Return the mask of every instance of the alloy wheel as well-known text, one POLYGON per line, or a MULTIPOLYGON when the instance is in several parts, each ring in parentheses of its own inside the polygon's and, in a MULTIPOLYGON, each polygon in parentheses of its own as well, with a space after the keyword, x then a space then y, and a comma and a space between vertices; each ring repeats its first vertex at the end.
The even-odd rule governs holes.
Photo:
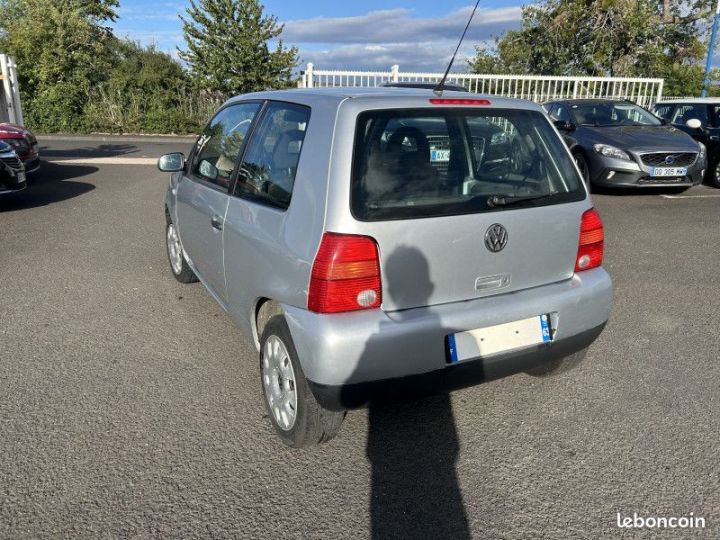
POLYGON ((265 342, 261 355, 262 382, 267 403, 275 421, 282 430, 288 431, 294 426, 297 415, 297 397, 295 373, 291 359, 286 347, 279 337, 272 335, 265 342))
POLYGON ((172 269, 175 274, 178 275, 182 272, 183 252, 179 237, 173 223, 169 223, 167 230, 167 245, 168 253, 172 269))

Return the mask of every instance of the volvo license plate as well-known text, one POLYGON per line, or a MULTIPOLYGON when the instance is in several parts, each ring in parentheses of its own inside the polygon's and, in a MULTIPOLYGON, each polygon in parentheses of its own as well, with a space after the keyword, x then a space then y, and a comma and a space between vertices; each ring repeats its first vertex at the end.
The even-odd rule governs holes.
POLYGON ((663 167, 661 168, 653 168, 650 174, 654 177, 681 177, 687 175, 687 167, 663 167))

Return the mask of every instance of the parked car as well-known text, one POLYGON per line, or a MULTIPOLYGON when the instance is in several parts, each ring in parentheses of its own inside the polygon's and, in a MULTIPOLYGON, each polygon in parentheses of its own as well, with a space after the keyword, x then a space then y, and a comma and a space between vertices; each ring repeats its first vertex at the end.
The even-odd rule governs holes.
POLYGON ((671 186, 683 189, 701 183, 706 166, 706 154, 705 147, 680 130, 665 123, 649 112, 629 101, 604 99, 580 99, 545 102, 544 107, 564 137, 586 182, 593 185, 615 187, 671 186))
POLYGON ((284 442, 292 446, 315 444, 335 436, 348 409, 407 393, 443 392, 523 371, 538 375, 561 373, 577 364, 603 329, 612 308, 612 283, 603 266, 603 225, 565 145, 540 106, 524 101, 447 91, 440 99, 429 90, 381 88, 272 91, 239 96, 226 102, 206 127, 188 158, 178 152, 159 158, 159 170, 172 173, 165 202, 167 251, 173 276, 184 284, 198 279, 258 348, 261 385, 271 421, 284 442))
POLYGON ((27 173, 32 173, 36 171, 40 168, 40 157, 37 138, 30 131, 23 127, 8 123, 0 123, 0 141, 10 145, 15 151, 23 163, 27 173))
POLYGON ((7 195, 23 190, 27 186, 25 170, 21 161, 11 146, 0 141, 0 196, 7 195))
POLYGON ((707 147, 708 163, 706 174, 707 180, 713 183, 716 187, 720 187, 720 98, 691 98, 682 100, 662 101, 658 102, 653 108, 654 114, 670 123, 675 127, 687 133, 700 143, 707 147))

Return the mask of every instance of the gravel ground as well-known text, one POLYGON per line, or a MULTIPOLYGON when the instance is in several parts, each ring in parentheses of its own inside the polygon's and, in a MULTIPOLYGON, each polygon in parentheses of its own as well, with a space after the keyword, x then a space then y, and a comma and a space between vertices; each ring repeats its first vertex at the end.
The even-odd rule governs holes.
POLYGON ((272 431, 261 402, 256 353, 200 285, 181 286, 170 276, 163 244, 165 176, 149 165, 82 164, 78 159, 116 156, 145 158, 189 146, 186 140, 41 140, 47 162, 27 191, 0 205, 0 538, 204 537, 281 538, 510 538, 693 537, 717 538, 720 534, 720 364, 720 338, 712 322, 718 314, 717 270, 720 266, 720 191, 701 186, 685 193, 699 198, 664 198, 660 192, 594 195, 606 227, 606 266, 616 282, 616 305, 611 322, 580 368, 561 377, 542 381, 523 374, 441 397, 349 413, 339 438, 316 449, 294 451, 283 447, 272 431), (617 515, 703 516, 705 530, 639 531, 616 528, 617 515))

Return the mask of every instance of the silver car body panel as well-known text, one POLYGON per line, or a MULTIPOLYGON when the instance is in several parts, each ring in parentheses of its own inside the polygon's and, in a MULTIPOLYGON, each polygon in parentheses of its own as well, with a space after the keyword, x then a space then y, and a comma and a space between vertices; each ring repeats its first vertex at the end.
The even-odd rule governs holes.
MULTIPOLYGON (((276 100, 310 106, 311 112, 289 207, 284 211, 239 198, 226 196, 206 186, 184 187, 185 183, 199 184, 179 174, 173 175, 166 200, 170 216, 178 222, 179 235, 193 269, 244 332, 259 346, 255 320, 258 305, 267 298, 282 306, 306 376, 316 383, 333 385, 427 372, 444 366, 443 339, 448 332, 478 328, 547 313, 558 317, 558 340, 606 323, 612 303, 612 285, 608 275, 602 268, 574 275, 581 214, 592 206, 589 196, 580 202, 469 215, 376 222, 357 222, 350 210, 351 167, 357 114, 370 109, 429 108, 430 91, 385 88, 302 90, 254 93, 231 99, 226 105, 247 100, 276 100), (327 231, 370 235, 377 240, 380 250, 383 292, 382 309, 331 315, 317 314, 306 310, 311 268, 323 234, 327 231), (487 227, 499 222, 507 228, 510 239, 504 253, 490 253, 482 242, 487 227), (426 274, 414 272, 412 257, 392 270, 386 264, 391 253, 410 248, 428 265, 426 274), (508 273, 509 285, 496 289, 475 286, 508 273), (210 220, 214 212, 223 212, 224 227, 221 235, 211 231, 210 220), (369 343, 380 344, 372 358, 364 350, 369 343)), ((490 96, 491 108, 543 110, 534 103, 490 96)), ((472 98, 473 94, 446 92, 446 97, 472 98)))
POLYGON ((602 325, 609 319, 613 296, 610 277, 604 269, 598 268, 574 276, 562 282, 494 297, 390 313, 374 310, 335 315, 320 315, 290 306, 283 306, 307 378, 316 383, 333 386, 415 375, 441 370, 446 367, 445 336, 452 333, 487 327, 548 313, 552 315, 556 341, 560 341, 602 325))

